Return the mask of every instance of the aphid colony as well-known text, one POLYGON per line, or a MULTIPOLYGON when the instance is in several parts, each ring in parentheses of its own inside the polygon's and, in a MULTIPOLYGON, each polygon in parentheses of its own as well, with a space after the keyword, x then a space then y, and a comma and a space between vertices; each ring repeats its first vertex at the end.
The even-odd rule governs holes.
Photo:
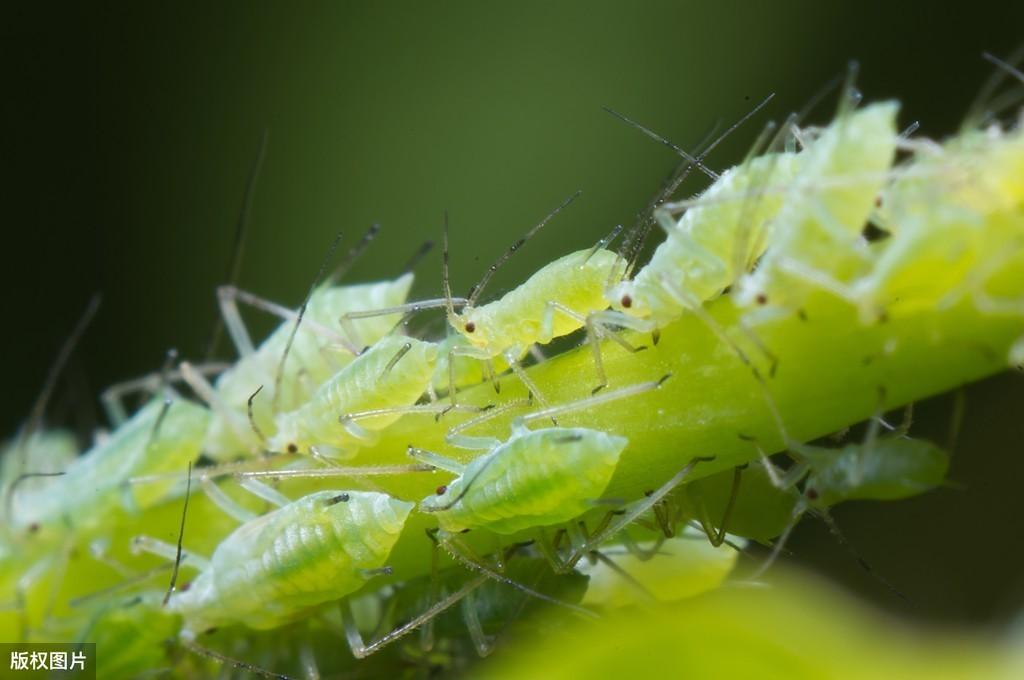
MULTIPOLYGON (((777 539, 772 559, 797 520, 807 512, 829 519, 828 507, 846 499, 902 499, 942 483, 947 455, 931 443, 909 439, 906 427, 879 437, 880 413, 862 444, 826 449, 792 441, 775 415, 792 464, 783 471, 763 455, 747 468, 700 474, 715 452, 680 460, 676 473, 641 498, 604 498, 631 442, 586 417, 591 408, 659 389, 668 375, 633 384, 609 384, 601 353, 613 344, 635 353, 681 316, 697 315, 751 371, 773 413, 770 378, 704 307, 727 291, 741 310, 741 332, 754 339, 763 320, 799 314, 805 297, 828 293, 857 307, 864 323, 881 323, 891 310, 913 306, 928 286, 1000 313, 1021 313, 1021 301, 998 299, 988 286, 1024 243, 1024 136, 1020 127, 971 130, 946 146, 909 139, 896 131, 897 106, 891 102, 861 106, 848 83, 834 121, 824 128, 801 127, 796 117, 767 130, 746 161, 718 175, 684 151, 683 172, 698 168, 714 180, 697 198, 672 202, 666 192, 645 216, 663 229, 666 238, 639 269, 629 255, 642 229, 616 254, 609 238, 556 259, 499 299, 478 304, 491 275, 523 242, 517 242, 464 298, 452 297, 448 275, 448 223, 444 223, 443 299, 408 302, 413 273, 374 283, 341 284, 331 276, 295 311, 227 286, 220 291, 222 314, 240 359, 228 367, 185 361, 109 394, 113 432, 76 457, 58 432, 29 431, 4 458, 3 594, 21 639, 104 638, 125 622, 175 638, 181 647, 262 675, 282 660, 243 643, 248 630, 272 630, 305 620, 310 628, 292 642, 305 675, 318 678, 318 653, 307 641, 327 630, 345 638, 354 657, 364 657, 419 629, 421 656, 433 649, 446 615, 457 604, 475 651, 488 653, 496 631, 527 602, 548 602, 576 617, 598 614, 580 605, 587 582, 574 568, 583 560, 606 565, 627 581, 636 581, 611 558, 607 546, 620 546, 640 560, 657 559, 660 548, 687 525, 701 527, 714 545, 777 539), (530 375, 531 350, 579 330, 587 333, 597 377, 570 400, 553 405, 530 375), (375 446, 382 434, 408 418, 437 433, 428 443, 410 441, 405 464, 384 465, 375 446), (454 564, 401 574, 391 567, 392 554, 411 541, 432 541, 454 564), (236 307, 241 301, 282 317, 281 325, 260 345, 253 344, 236 307), (68 561, 85 550, 108 589, 89 595, 69 583, 68 561), (415 337, 405 331, 408 314, 443 308, 450 327, 443 338, 415 337), (182 513, 177 543, 147 534, 145 516, 182 513), (773 498, 776 516, 743 510, 743 496, 773 498), (151 396, 134 414, 119 402, 129 386, 151 396), (394 480, 413 480, 394 488, 437 487, 425 497, 382 491, 394 480), (437 447, 483 451, 467 462, 434 451, 437 447), (511 420, 506 436, 469 434, 478 428, 511 420), (522 397, 498 393, 500 374, 507 370, 522 397), (968 225, 997 212, 997 235, 968 225), (187 521, 192 502, 205 507, 207 522, 187 521), (293 494, 260 480, 298 480, 293 494), (991 262, 982 279, 964 277, 980 261, 991 262), (898 149, 914 152, 914 161, 893 167, 898 149), (871 222, 887 236, 874 242, 863 235, 871 222), (192 543, 215 546, 207 557, 191 550, 192 543), (60 599, 84 594, 68 608, 60 599), (936 213, 937 200, 954 206, 936 213)), ((128 645, 104 663, 121 674, 163 662, 163 649, 153 639, 144 648, 128 645)), ((546 224, 571 198, 529 233, 546 224)))

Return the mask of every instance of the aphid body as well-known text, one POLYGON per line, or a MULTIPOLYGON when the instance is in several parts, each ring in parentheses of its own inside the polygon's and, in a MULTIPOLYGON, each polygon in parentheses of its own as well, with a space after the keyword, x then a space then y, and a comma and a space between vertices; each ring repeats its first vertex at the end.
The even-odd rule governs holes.
MULTIPOLYGON (((253 402, 253 419, 267 437, 276 431, 274 406, 281 412, 293 411, 306 403, 320 386, 355 359, 354 349, 343 344, 344 334, 330 335, 323 328, 335 328, 342 314, 392 307, 403 304, 413 283, 413 274, 407 273, 394 280, 343 286, 323 286, 314 291, 309 300, 303 322, 294 337, 283 372, 278 396, 274 391, 282 355, 294 328, 295 320, 286 320, 255 350, 242 356, 235 366, 223 373, 215 384, 217 400, 223 405, 211 425, 205 446, 206 454, 218 460, 260 450, 261 443, 247 420, 247 400, 262 384, 261 397, 253 402)), ((350 322, 363 341, 373 344, 392 330, 401 318, 398 313, 354 319, 350 322)))
POLYGON ((613 314, 608 319, 642 331, 661 327, 683 315, 686 310, 713 299, 745 273, 764 252, 770 237, 774 220, 782 207, 785 195, 770 186, 786 186, 799 173, 801 157, 795 153, 774 153, 755 158, 722 174, 677 221, 666 208, 655 209, 654 216, 666 233, 666 238, 634 279, 620 282, 608 290, 607 301, 619 314, 646 321, 640 324, 613 314))
POLYGON ((557 525, 574 518, 593 508, 593 502, 601 497, 609 482, 627 443, 626 438, 591 429, 555 427, 532 431, 523 426, 515 429, 508 440, 497 445, 488 453, 473 460, 456 479, 419 503, 421 511, 434 514, 443 530, 453 533, 469 528, 485 529, 501 534, 512 534, 531 527, 557 525))
POLYGON ((10 520, 14 528, 40 535, 52 532, 60 535, 69 528, 79 531, 88 531, 111 522, 111 515, 120 510, 132 510, 148 507, 165 497, 173 481, 148 485, 128 485, 128 480, 133 477, 179 471, 198 457, 209 420, 209 410, 182 399, 167 403, 154 398, 103 442, 72 461, 62 475, 41 489, 17 491, 14 501, 17 511, 10 520))
POLYGON ((385 563, 414 505, 380 493, 355 491, 321 491, 306 496, 240 526, 218 545, 210 560, 186 590, 173 594, 166 608, 185 617, 184 636, 191 637, 212 627, 241 623, 255 629, 275 628, 301 616, 312 608, 355 592, 385 563))
POLYGON ((471 346, 477 350, 476 356, 487 358, 509 354, 516 360, 524 349, 536 343, 546 344, 554 338, 569 334, 583 327, 581 318, 608 307, 603 295, 604 287, 610 276, 620 276, 626 265, 612 251, 587 249, 568 254, 544 266, 523 283, 499 299, 478 307, 464 307, 461 313, 451 312, 448 317, 453 328, 464 336, 471 346), (563 309, 574 312, 577 317, 563 313, 563 309))
POLYGON ((835 291, 870 269, 871 252, 863 238, 865 226, 876 208, 877 198, 889 179, 898 139, 895 125, 897 102, 881 102, 856 110, 841 110, 835 121, 824 129, 805 135, 798 174, 788 183, 783 206, 776 217, 771 242, 755 271, 740 282, 738 298, 742 304, 769 302, 777 307, 797 307, 804 293, 814 287, 835 291))
POLYGON ((279 415, 276 420, 276 434, 268 440, 270 448, 277 451, 308 452, 311 448, 328 457, 349 458, 375 437, 374 433, 387 427, 400 418, 402 409, 414 405, 430 385, 434 374, 437 348, 435 344, 403 336, 388 336, 379 340, 369 349, 323 384, 303 406, 291 412, 279 415), (359 423, 343 420, 343 416, 379 409, 390 412, 359 419, 359 423))

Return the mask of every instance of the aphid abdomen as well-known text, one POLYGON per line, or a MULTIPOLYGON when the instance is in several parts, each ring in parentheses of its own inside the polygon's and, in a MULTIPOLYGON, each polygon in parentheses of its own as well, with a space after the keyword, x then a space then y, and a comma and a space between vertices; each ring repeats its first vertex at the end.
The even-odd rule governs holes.
POLYGON ((185 616, 191 631, 198 632, 215 625, 243 623, 251 628, 266 629, 281 625, 301 615, 310 608, 345 596, 360 588, 366 581, 364 570, 378 569, 384 565, 414 505, 380 493, 352 491, 321 491, 304 497, 268 514, 244 524, 218 545, 208 570, 198 576, 191 588, 172 597, 168 608, 185 616))
POLYGON ((445 493, 429 497, 421 502, 421 510, 431 512, 462 497, 447 510, 436 510, 441 528, 453 532, 468 528, 482 528, 502 534, 512 534, 532 527, 559 524, 586 512, 603 493, 618 463, 619 457, 627 442, 625 438, 585 428, 551 428, 517 435, 488 454, 473 461, 460 477, 447 486, 445 493))
MULTIPOLYGON (((403 336, 390 336, 382 339, 320 387, 307 404, 292 412, 283 414, 277 418, 278 432, 269 442, 271 450, 284 451, 293 450, 306 451, 313 445, 340 455, 342 449, 351 453, 363 444, 338 421, 344 415, 373 410, 414 405, 430 384, 437 355, 437 345, 403 336)), ((382 430, 400 418, 400 413, 362 418, 358 424, 362 430, 373 431, 382 430)))
MULTIPOLYGON (((538 342, 547 343, 553 338, 569 334, 583 326, 579 320, 560 313, 553 313, 550 332, 544 332, 543 321, 551 303, 558 303, 583 317, 608 307, 603 294, 605 285, 614 271, 616 277, 624 270, 625 264, 612 252, 601 249, 595 251, 589 249, 575 252, 560 258, 540 269, 525 282, 498 300, 474 309, 465 316, 474 323, 475 330, 465 336, 476 346, 489 348, 495 356, 510 347, 524 348, 538 342)), ((456 329, 466 334, 465 326, 456 329)))
MULTIPOLYGON (((154 399, 114 432, 108 440, 75 459, 67 468, 64 475, 40 491, 19 496, 18 507, 26 510, 15 515, 11 522, 16 528, 35 524, 42 526, 70 524, 79 530, 111 521, 110 515, 122 510, 126 483, 131 477, 184 470, 188 462, 198 457, 209 420, 209 410, 181 399, 167 406, 159 399, 154 399)), ((130 497, 137 507, 144 508, 163 498, 173 482, 133 486, 130 497)))

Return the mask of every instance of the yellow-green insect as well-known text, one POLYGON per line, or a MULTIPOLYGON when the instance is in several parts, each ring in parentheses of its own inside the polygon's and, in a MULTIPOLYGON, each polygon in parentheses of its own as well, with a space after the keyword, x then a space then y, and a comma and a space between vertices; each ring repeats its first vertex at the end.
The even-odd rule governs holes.
POLYGON ((183 637, 191 638, 215 626, 241 624, 256 629, 275 628, 298 618, 319 605, 345 597, 362 587, 368 578, 386 571, 384 565, 414 505, 377 492, 328 490, 313 493, 243 524, 220 543, 208 561, 189 553, 189 559, 201 569, 188 588, 171 594, 166 609, 184 617, 183 637))
MULTIPOLYGON (((205 453, 215 459, 222 460, 261 451, 264 446, 247 417, 248 399, 262 385, 261 398, 252 403, 252 419, 261 433, 270 438, 276 431, 275 415, 292 411, 307 403, 324 383, 354 360, 362 348, 353 345, 346 334, 333 329, 345 312, 393 307, 404 302, 413 281, 413 274, 407 273, 394 280, 343 286, 322 286, 313 292, 306 305, 301 327, 295 330, 298 313, 232 288, 222 289, 220 295, 228 330, 241 356, 237 364, 223 373, 212 388, 188 363, 182 366, 185 379, 210 405, 216 414, 205 442, 205 453), (236 298, 286 319, 258 348, 254 348, 235 306, 236 298), (289 348, 288 362, 281 366, 285 348, 289 348)), ((374 343, 391 331, 400 319, 400 315, 392 313, 365 317, 350 323, 363 341, 374 343)))
MULTIPOLYGON (((394 335, 385 337, 322 385, 303 406, 291 412, 279 415, 275 422, 276 433, 267 441, 272 450, 286 452, 310 452, 333 458, 349 458, 374 439, 376 433, 399 419, 402 414, 419 410, 414 405, 432 383, 437 352, 437 345, 407 337, 394 335)), ((436 413, 438 408, 427 408, 436 413)))
MULTIPOLYGON (((574 199, 575 194, 528 232, 492 265, 482 279, 471 291, 460 312, 456 312, 452 300, 448 269, 448 238, 446 221, 444 242, 443 281, 445 294, 448 301, 447 316, 452 328, 466 339, 469 345, 452 347, 449 357, 466 356, 489 362, 498 357, 502 358, 543 406, 547 403, 520 365, 519 359, 533 344, 542 344, 588 326, 588 318, 595 312, 607 308, 603 293, 607 280, 620 277, 626 266, 617 255, 603 248, 607 239, 595 247, 566 255, 550 263, 535 273, 526 281, 497 300, 480 306, 476 304, 484 288, 497 268, 531 236, 574 199)), ((455 362, 449 361, 453 374, 450 383, 455 384, 455 362)), ((455 391, 450 389, 452 402, 455 403, 455 391)))

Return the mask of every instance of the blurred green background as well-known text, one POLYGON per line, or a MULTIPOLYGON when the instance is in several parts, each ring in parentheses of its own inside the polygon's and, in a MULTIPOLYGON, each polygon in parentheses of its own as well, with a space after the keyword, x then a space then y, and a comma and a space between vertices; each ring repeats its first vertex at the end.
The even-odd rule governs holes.
MULTIPOLYGON (((451 210, 454 287, 463 292, 508 245, 577 188, 583 196, 516 256, 496 278, 491 294, 513 285, 555 255, 588 246, 617 223, 629 221, 675 164, 675 156, 600 110, 610 105, 691 148, 716 124, 729 124, 772 91, 774 103, 709 157, 711 167, 724 168, 740 159, 764 122, 800 107, 853 57, 861 63, 860 85, 868 100, 895 96, 904 102, 901 124, 920 119, 923 133, 940 136, 953 132, 990 67, 979 58, 982 49, 1005 55, 1023 38, 1024 6, 1018 3, 969 3, 958 15, 931 5, 884 3, 516 3, 333 3, 96 4, 51 8, 23 5, 4 9, 5 133, 4 357, 3 432, 12 432, 33 401, 54 354, 93 291, 104 291, 104 306, 61 383, 49 420, 89 431, 101 422, 93 396, 107 384, 155 369, 172 345, 188 358, 200 357, 216 313, 213 288, 224 280, 247 176, 266 128, 270 142, 255 198, 240 284, 289 306, 299 304, 336 231, 344 231, 346 248, 374 221, 384 226, 379 239, 353 270, 353 280, 393 276, 424 239, 439 239, 443 209, 451 210)), ((968 389, 968 416, 952 470, 956 485, 910 503, 840 507, 836 517, 860 552, 911 599, 899 600, 863 572, 820 526, 806 522, 791 545, 797 561, 814 564, 868 598, 915 618, 995 624, 1005 621, 1024 606, 1024 504, 1016 485, 1024 476, 1024 384, 1008 374, 968 389)), ((919 432, 942 438, 950 408, 948 397, 923 404, 919 432)), ((436 251, 419 269, 418 297, 440 292, 440 261, 436 251)), ((827 101, 811 118, 826 121, 833 104, 827 101)))

